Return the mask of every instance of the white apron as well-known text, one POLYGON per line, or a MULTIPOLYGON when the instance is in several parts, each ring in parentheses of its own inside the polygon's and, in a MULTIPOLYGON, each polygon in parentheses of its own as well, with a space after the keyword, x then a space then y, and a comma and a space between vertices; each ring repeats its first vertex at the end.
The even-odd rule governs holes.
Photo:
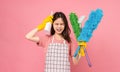
POLYGON ((63 43, 54 43, 53 40, 54 42, 54 37, 53 35, 52 42, 52 43, 49 44, 48 49, 46 55, 45 68, 44 72, 70 72, 70 67, 69 56, 69 52, 67 44, 66 44, 64 39, 63 43))

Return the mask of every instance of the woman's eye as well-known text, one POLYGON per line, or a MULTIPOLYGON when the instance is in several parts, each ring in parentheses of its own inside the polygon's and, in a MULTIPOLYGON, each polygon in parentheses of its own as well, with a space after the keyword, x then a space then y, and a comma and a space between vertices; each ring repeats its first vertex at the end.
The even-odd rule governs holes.
POLYGON ((55 25, 59 25, 63 26, 65 24, 63 23, 55 23, 55 25))
POLYGON ((64 25, 62 22, 60 25, 64 25))
POLYGON ((58 23, 55 23, 55 25, 58 25, 58 23))

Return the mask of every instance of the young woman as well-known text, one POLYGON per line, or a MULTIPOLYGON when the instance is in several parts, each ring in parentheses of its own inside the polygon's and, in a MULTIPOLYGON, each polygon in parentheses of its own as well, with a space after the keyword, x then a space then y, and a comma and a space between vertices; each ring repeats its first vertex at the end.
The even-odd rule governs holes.
POLYGON ((38 31, 39 33, 39 29, 37 28, 34 29, 27 34, 26 33, 26 38, 37 43, 39 47, 40 46, 44 47, 46 51, 45 68, 44 72, 70 72, 70 58, 72 58, 73 63, 76 64, 77 64, 80 58, 78 55, 75 59, 73 56, 74 53, 76 48, 78 47, 73 45, 75 44, 73 44, 71 39, 73 39, 70 36, 70 28, 69 28, 67 19, 65 15, 63 15, 65 14, 61 12, 57 12, 53 14, 53 18, 51 17, 48 19, 52 20, 52 25, 50 33, 51 35, 49 36, 45 35, 41 38, 35 35, 38 31))

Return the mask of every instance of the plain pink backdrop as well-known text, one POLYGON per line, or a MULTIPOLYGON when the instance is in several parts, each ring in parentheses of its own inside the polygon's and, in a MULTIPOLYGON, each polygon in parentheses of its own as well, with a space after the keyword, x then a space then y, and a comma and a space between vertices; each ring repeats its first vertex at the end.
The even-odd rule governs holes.
POLYGON ((25 39, 25 34, 34 28, 49 14, 51 10, 55 12, 58 11, 63 11, 66 15, 68 18, 70 12, 74 12, 79 16, 83 15, 88 16, 91 10, 95 10, 97 8, 102 8, 104 12, 104 16, 100 24, 94 33, 93 36, 88 44, 88 45, 87 49, 93 66, 90 69, 88 66, 85 57, 82 57, 78 65, 72 65, 72 72, 120 72, 120 45, 119 40, 120 42, 120 31, 120 21, 119 23, 120 17, 120 1, 118 0, 42 0, 0 0, 0 72, 43 72, 43 68, 44 62, 43 64, 44 58, 43 49, 37 46, 36 44, 25 39))

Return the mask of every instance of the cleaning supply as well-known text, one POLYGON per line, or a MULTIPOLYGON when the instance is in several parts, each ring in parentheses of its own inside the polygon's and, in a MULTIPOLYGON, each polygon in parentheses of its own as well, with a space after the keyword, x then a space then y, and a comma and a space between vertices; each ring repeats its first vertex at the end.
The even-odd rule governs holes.
POLYGON ((89 18, 88 19, 85 23, 84 27, 82 29, 82 26, 80 26, 82 22, 85 17, 84 16, 80 18, 82 19, 79 19, 78 23, 77 20, 78 20, 76 14, 74 13, 70 13, 70 21, 75 35, 78 42, 78 47, 75 52, 74 55, 75 58, 77 55, 86 56, 86 59, 90 68, 92 65, 89 58, 86 48, 87 46, 87 42, 89 42, 89 41, 92 36, 93 32, 97 27, 101 20, 103 16, 103 12, 102 9, 96 9, 95 11, 91 11, 90 15, 89 13, 89 18), (80 25, 77 24, 80 23, 80 25))
POLYGON ((51 15, 50 15, 44 19, 42 23, 37 26, 37 28, 39 31, 44 29, 44 27, 46 31, 47 30, 49 30, 51 28, 47 29, 48 27, 46 29, 45 27, 46 25, 46 24, 50 26, 50 23, 51 25, 53 21, 52 20, 53 16, 51 15))

